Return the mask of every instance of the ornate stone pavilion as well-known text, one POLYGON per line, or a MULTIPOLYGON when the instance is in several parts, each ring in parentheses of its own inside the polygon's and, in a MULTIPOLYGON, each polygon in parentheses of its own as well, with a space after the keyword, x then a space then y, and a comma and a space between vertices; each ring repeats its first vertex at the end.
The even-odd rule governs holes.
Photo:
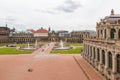
POLYGON ((108 80, 120 80, 120 14, 114 14, 114 10, 112 8, 111 13, 111 15, 109 16, 107 16, 98 23, 97 22, 97 26, 96 28, 97 32, 96 36, 90 36, 85 38, 83 44, 84 42, 84 49, 82 55, 85 60, 91 65, 93 66, 96 71, 97 71, 108 80))

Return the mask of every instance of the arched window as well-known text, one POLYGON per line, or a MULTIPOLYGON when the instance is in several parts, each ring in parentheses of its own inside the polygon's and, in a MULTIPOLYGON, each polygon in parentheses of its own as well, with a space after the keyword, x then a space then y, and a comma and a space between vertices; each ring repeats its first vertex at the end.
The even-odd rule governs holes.
POLYGON ((102 64, 106 65, 105 64, 105 52, 106 51, 102 50, 102 64))
POLYGON ((113 39, 114 39, 114 37, 115 29, 113 29, 115 28, 111 29, 110 34, 110 38, 113 39))
POLYGON ((99 47, 97 50, 97 60, 100 61, 100 56, 99 47))
POLYGON ((95 46, 93 49, 93 58, 95 59, 96 58, 95 51, 95 46))
POLYGON ((120 73, 120 55, 117 55, 117 72, 120 73))
POLYGON ((120 30, 119 28, 118 35, 118 39, 120 39, 120 30))
POLYGON ((109 64, 108 65, 111 70, 112 68, 112 53, 110 52, 108 52, 108 62, 109 64))

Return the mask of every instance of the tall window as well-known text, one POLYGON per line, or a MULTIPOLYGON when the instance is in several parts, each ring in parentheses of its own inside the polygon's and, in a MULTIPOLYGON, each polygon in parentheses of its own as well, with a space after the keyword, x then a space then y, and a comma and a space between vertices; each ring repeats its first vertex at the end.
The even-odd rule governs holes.
POLYGON ((114 39, 114 37, 115 29, 111 29, 110 34, 110 38, 113 39, 114 39))
POLYGON ((89 57, 89 46, 87 46, 87 50, 88 49, 87 51, 89 57))
POLYGON ((93 49, 93 54, 94 60, 96 58, 95 51, 95 46, 93 49))
POLYGON ((102 50, 102 64, 106 65, 105 64, 105 52, 106 51, 102 50))
POLYGON ((120 30, 119 28, 118 35, 118 39, 120 39, 120 30))
POLYGON ((120 20, 118 20, 119 25, 120 24, 120 20))
POLYGON ((112 68, 112 53, 110 51, 108 54, 108 60, 109 64, 108 65, 111 70, 112 68))
POLYGON ((104 31, 104 38, 106 38, 106 28, 104 31))
POLYGON ((90 55, 92 58, 92 47, 90 47, 90 55))
POLYGON ((100 53, 98 48, 97 51, 97 60, 100 61, 100 53))
POLYGON ((99 29, 98 31, 98 39, 99 37, 99 29))
POLYGON ((117 72, 120 73, 120 55, 117 55, 117 72))

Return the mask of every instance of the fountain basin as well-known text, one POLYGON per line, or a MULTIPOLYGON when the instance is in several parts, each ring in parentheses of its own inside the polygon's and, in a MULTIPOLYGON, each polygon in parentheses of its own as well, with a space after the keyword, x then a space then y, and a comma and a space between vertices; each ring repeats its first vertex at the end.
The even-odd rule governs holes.
POLYGON ((58 47, 54 48, 54 50, 68 50, 73 48, 71 47, 58 47))
POLYGON ((61 39, 59 46, 53 49, 56 50, 65 50, 72 49, 72 47, 66 46, 64 46, 62 41, 61 39))
POLYGON ((34 50, 38 48, 37 44, 37 40, 36 40, 34 48, 32 45, 31 47, 28 41, 28 46, 22 47, 20 47, 20 49, 25 50, 34 50))
POLYGON ((30 47, 20 47, 21 50, 36 50, 38 48, 30 47))

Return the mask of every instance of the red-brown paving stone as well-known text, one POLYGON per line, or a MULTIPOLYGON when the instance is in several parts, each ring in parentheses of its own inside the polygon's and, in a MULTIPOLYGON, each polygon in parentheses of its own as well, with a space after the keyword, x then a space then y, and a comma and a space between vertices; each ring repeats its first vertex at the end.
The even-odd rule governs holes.
POLYGON ((82 68, 86 73, 91 80, 106 80, 97 72, 84 60, 81 55, 78 56, 74 56, 75 58, 82 68))
MULTIPOLYGON (((60 54, 53 57, 50 57, 54 54, 50 54, 52 55, 46 57, 45 55, 44 57, 32 58, 34 57, 32 56, 37 54, 37 52, 41 50, 42 49, 38 49, 35 54, 13 55, 0 55, 0 80, 88 80, 88 79, 82 70, 78 65, 74 59, 73 56, 80 56, 78 55, 70 55, 60 54), (30 71, 29 73, 28 69, 32 69, 31 73, 30 71)), ((50 49, 47 49, 49 52, 51 48, 48 48, 50 49)), ((54 45, 50 46, 53 47, 53 46, 54 45)), ((45 52, 47 52, 46 50, 45 52)))

